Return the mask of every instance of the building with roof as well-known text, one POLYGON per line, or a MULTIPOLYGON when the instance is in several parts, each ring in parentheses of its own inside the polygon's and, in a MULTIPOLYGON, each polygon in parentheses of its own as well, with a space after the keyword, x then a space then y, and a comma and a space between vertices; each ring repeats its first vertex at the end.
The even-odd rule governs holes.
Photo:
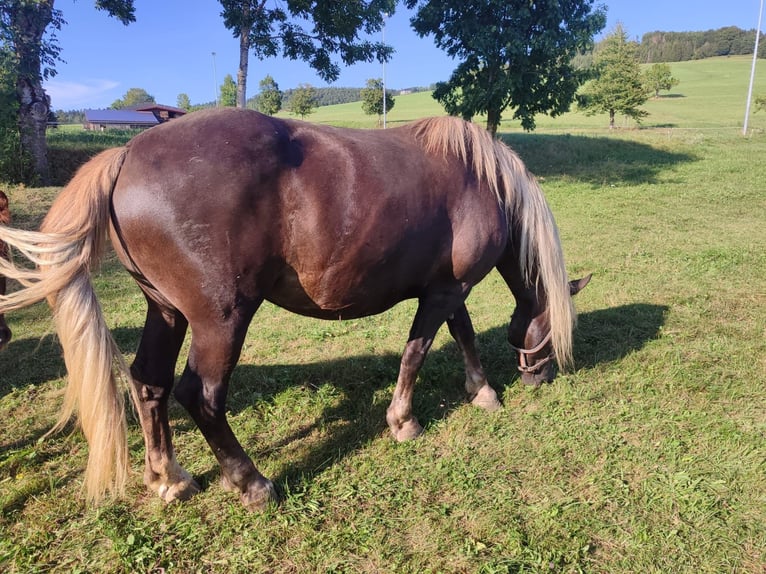
POLYGON ((86 130, 103 131, 107 129, 145 129, 184 115, 185 111, 181 109, 154 103, 148 103, 128 109, 84 110, 85 117, 84 126, 86 130))

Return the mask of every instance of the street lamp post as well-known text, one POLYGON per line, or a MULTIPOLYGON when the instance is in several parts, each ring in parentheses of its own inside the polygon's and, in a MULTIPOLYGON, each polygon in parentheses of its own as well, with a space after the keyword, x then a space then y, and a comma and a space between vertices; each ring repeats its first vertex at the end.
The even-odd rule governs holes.
POLYGON ((216 60, 216 52, 213 50, 212 55, 213 72, 214 86, 214 101, 215 107, 218 107, 218 88, 217 83, 216 60))

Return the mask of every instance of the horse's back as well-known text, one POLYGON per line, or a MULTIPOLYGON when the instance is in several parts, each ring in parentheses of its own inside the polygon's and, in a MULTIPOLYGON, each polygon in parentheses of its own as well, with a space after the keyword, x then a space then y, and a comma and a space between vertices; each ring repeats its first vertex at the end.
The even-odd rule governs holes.
POLYGON ((473 184, 463 165, 426 155, 408 130, 348 130, 282 120, 247 111, 199 112, 148 130, 132 141, 114 192, 115 227, 130 256, 122 260, 180 309, 188 308, 204 294, 209 306, 238 297, 270 300, 295 312, 323 317, 352 317, 380 312, 404 298, 417 297, 429 282, 460 280, 456 275, 485 274, 492 266, 493 253, 475 270, 473 261, 490 243, 496 252, 504 241, 504 218, 490 194, 447 193, 473 184))

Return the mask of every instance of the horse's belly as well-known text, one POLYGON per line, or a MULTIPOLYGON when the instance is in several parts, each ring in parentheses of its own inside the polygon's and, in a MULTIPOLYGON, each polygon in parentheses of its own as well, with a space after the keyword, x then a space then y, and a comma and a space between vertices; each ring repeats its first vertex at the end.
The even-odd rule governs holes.
POLYGON ((347 278, 343 279, 328 280, 326 276, 320 281, 305 277, 300 277, 291 270, 281 275, 265 298, 276 305, 297 314, 328 320, 349 319, 359 318, 384 312, 402 300, 417 297, 418 291, 415 285, 404 288, 392 281, 385 281, 367 277, 355 280, 347 278))

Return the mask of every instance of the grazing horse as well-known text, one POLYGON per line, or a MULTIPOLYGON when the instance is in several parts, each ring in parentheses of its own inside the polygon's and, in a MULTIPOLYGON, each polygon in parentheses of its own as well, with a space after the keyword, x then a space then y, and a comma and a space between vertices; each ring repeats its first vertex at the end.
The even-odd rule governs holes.
POLYGON ((69 375, 60 427, 75 411, 91 449, 85 485, 92 499, 125 487, 128 465, 125 414, 118 380, 128 381, 146 442, 144 483, 166 501, 189 498, 200 488, 176 460, 168 418, 168 400, 174 384, 174 369, 187 328, 191 328, 191 345, 185 369, 173 392, 195 421, 220 464, 223 486, 238 493, 245 507, 258 509, 276 496, 272 483, 261 475, 234 435, 226 419, 226 392, 250 322, 264 299, 297 314, 331 320, 356 318, 383 312, 406 298, 419 300, 386 419, 396 440, 415 438, 422 430, 412 411, 413 386, 438 328, 446 322, 464 358, 467 393, 475 404, 491 410, 501 405, 488 384, 475 347, 475 334, 464 302, 474 286, 496 267, 517 301, 507 335, 518 356, 523 381, 535 384, 554 378, 553 358, 563 365, 570 359, 575 312, 570 297, 588 281, 568 282, 556 226, 539 186, 515 153, 474 124, 448 117, 426 119, 390 130, 350 130, 274 118, 251 111, 227 109, 194 113, 142 133, 121 148, 106 150, 83 166, 55 200, 38 233, 0 227, 0 236, 38 264, 36 271, 0 264, 0 270, 27 286, 0 301, 0 311, 10 311, 46 297, 53 309, 69 375), (128 369, 105 323, 91 284, 90 271, 100 259, 108 235, 120 260, 143 291, 149 308, 134 363, 128 369))
MULTIPOLYGON (((8 225, 11 221, 8 198, 4 192, 0 191, 0 224, 4 225, 8 225)), ((5 321, 4 315, 0 312, 0 351, 8 344, 11 339, 12 334, 5 321)), ((0 258, 8 259, 10 255, 8 246, 0 239, 0 258)), ((0 274, 0 296, 4 296, 6 292, 6 279, 4 275, 0 274)))

